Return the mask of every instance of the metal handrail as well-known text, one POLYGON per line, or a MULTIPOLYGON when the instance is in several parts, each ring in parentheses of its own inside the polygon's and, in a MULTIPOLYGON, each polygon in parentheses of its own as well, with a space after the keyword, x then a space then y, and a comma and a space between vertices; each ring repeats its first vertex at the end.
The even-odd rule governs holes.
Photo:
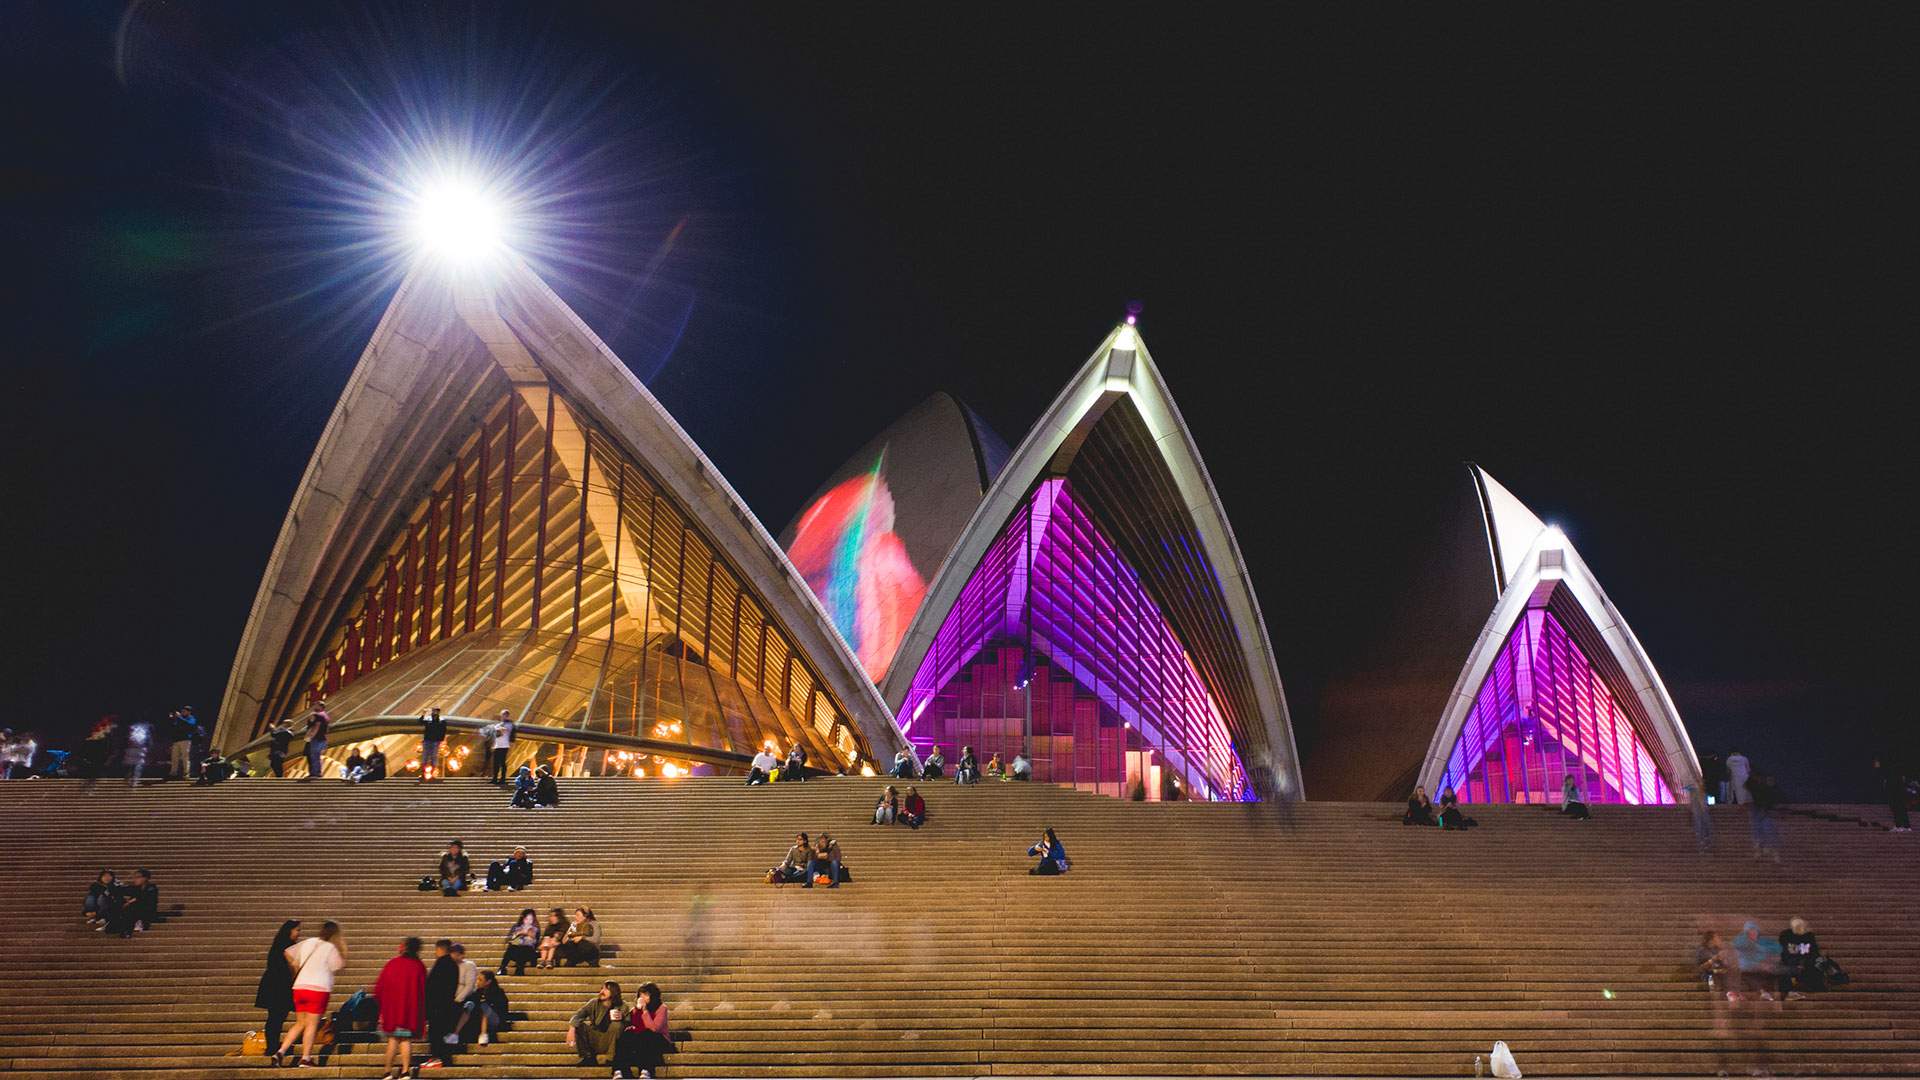
MULTIPOLYGON (((516 724, 515 743, 523 739, 600 749, 635 751, 714 765, 744 769, 750 766, 752 755, 638 736, 546 725, 516 724)), ((336 722, 329 730, 329 744, 361 741, 389 734, 418 734, 421 721, 420 714, 376 716, 336 722)), ((478 735, 495 721, 479 718, 444 716, 450 734, 458 732, 478 735)), ((262 735, 235 749, 229 757, 248 757, 257 752, 264 752, 270 741, 270 736, 262 735)))

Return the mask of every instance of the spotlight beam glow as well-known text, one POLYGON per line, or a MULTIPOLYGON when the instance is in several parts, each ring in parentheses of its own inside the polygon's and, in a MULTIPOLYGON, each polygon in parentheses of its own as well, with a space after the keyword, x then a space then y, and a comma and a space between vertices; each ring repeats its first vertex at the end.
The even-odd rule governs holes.
POLYGON ((407 226, 413 241, 423 253, 455 266, 469 266, 506 250, 507 221, 504 206, 484 186, 464 179, 451 179, 430 183, 414 197, 407 226))

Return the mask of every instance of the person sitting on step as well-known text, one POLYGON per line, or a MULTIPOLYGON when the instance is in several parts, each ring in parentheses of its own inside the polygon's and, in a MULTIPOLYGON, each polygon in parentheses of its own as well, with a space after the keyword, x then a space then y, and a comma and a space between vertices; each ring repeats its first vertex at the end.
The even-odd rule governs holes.
POLYGON ((509 1027, 507 995, 499 983, 496 972, 479 971, 474 989, 460 1003, 464 1019, 458 1034, 462 1042, 485 1045, 492 1041, 492 1036, 509 1027))
POLYGON ((539 949, 541 938, 541 927, 534 908, 525 908, 505 937, 505 949, 495 973, 504 975, 509 965, 516 967, 516 976, 523 976, 529 963, 539 966, 539 949))
POLYGON ((921 773, 921 778, 929 780, 939 780, 944 778, 945 760, 938 746, 934 745, 925 760, 921 773))
POLYGON ((1464 814, 1460 807, 1458 796, 1453 787, 1449 786, 1443 789, 1440 805, 1439 823, 1441 828, 1458 830, 1477 826, 1477 820, 1464 814))
POLYGON ((779 885, 804 881, 807 873, 807 866, 811 858, 812 846, 808 833, 803 832, 796 834, 795 841, 788 849, 782 861, 769 875, 769 882, 779 885))
POLYGON ((874 825, 890 825, 898 819, 900 812, 900 799, 896 786, 888 785, 877 801, 872 820, 874 825))
POLYGON ((341 779, 346 782, 351 783, 359 782, 364 776, 366 769, 366 760, 355 746, 350 752, 348 757, 341 767, 341 779))
POLYGON ((650 982, 639 987, 636 1000, 628 1011, 627 1017, 614 1051, 612 1076, 617 1078, 634 1077, 651 1080, 655 1071, 663 1067, 665 1055, 673 1051, 668 1012, 657 984, 650 982))
POLYGON ((148 870, 140 869, 134 872, 129 882, 120 886, 114 896, 114 903, 107 920, 106 931, 117 934, 123 938, 130 938, 134 933, 148 931, 157 915, 158 891, 148 870))
POLYGON ((1006 780, 1006 768, 997 752, 992 754, 984 770, 984 775, 988 778, 1006 780))
POLYGON ((1070 868, 1070 863, 1063 845, 1059 840, 1053 828, 1048 827, 1043 830, 1042 838, 1029 848, 1028 856, 1038 856, 1039 862, 1029 870, 1030 875, 1053 876, 1066 873, 1070 868))
POLYGON ((591 908, 580 907, 575 909, 573 918, 555 954, 556 960, 563 966, 582 964, 589 966, 599 966, 601 936, 591 908))
POLYGON ((1018 781, 1027 781, 1032 779, 1032 763, 1023 753, 1017 753, 1010 764, 1009 771, 1009 778, 1018 781))
POLYGON ((914 786, 910 786, 903 803, 899 820, 916 831, 926 820, 927 810, 925 801, 914 786))
POLYGON ((896 752, 891 774, 895 779, 918 779, 918 772, 914 770, 911 756, 905 747, 896 752))
POLYGON ((456 896, 471 884, 471 862, 464 853, 462 843, 457 839, 450 841, 440 861, 436 877, 442 895, 450 897, 456 896))
POLYGON ((1779 990, 1788 999, 1798 999, 1804 997, 1803 991, 1817 991, 1825 989, 1826 983, 1819 965, 1821 955, 1817 938, 1810 930, 1805 920, 1797 915, 1789 919, 1789 927, 1779 935, 1778 941, 1781 948, 1779 990))
POLYGON ((769 782, 773 774, 779 767, 779 760, 774 754, 770 745, 763 745, 752 759, 745 786, 763 785, 769 782))
POLYGON ((558 807, 560 800, 556 778, 550 768, 543 764, 537 773, 533 801, 535 808, 558 807))
POLYGON ((534 867, 524 847, 517 846, 508 860, 489 863, 484 887, 488 892, 506 889, 518 891, 531 885, 534 879, 534 867))
POLYGON ((979 765, 971 747, 964 745, 955 776, 956 783, 964 785, 977 783, 980 778, 980 770, 979 765))
POLYGON ((1563 778, 1562 793, 1563 803, 1561 813, 1578 820, 1590 820, 1591 812, 1581 793, 1578 783, 1570 772, 1563 778))
POLYGON ((611 1054, 616 1044, 624 1016, 620 985, 616 981, 609 980, 604 982, 595 997, 579 1008, 570 1018, 565 1044, 578 1053, 580 1066, 595 1066, 600 1056, 611 1054))
POLYGON ((808 755, 804 745, 796 743, 790 750, 780 770, 780 780, 785 781, 805 781, 808 755))
POLYGON ((119 889, 118 879, 111 870, 102 869, 89 887, 83 902, 83 918, 89 927, 98 930, 103 930, 114 908, 114 898, 119 889))
POLYGON ((538 782, 534 777, 533 770, 530 765, 522 764, 515 775, 510 805, 517 808, 533 808, 538 782))
POLYGON ((1707 931, 1702 934, 1700 943, 1695 950, 1694 958, 1695 974, 1702 979, 1708 992, 1714 992, 1724 979, 1727 969, 1727 948, 1719 934, 1714 931, 1707 931))
POLYGON ((546 921, 542 927, 539 944, 539 968, 552 968, 558 966, 556 958, 570 925, 564 909, 555 906, 548 914, 546 921))
POLYGON ((358 779, 358 783, 369 783, 384 780, 387 776, 388 765, 386 756, 382 750, 376 748, 366 756, 364 770, 358 779))
POLYGON ((827 878, 827 888, 839 888, 842 867, 841 850, 837 841, 828 833, 823 832, 813 845, 805 876, 804 888, 812 888, 820 876, 827 878))
POLYGON ((1416 787, 1407 801, 1407 808, 1403 818, 1403 825, 1432 826, 1437 824, 1434 813, 1434 807, 1423 787, 1416 787))

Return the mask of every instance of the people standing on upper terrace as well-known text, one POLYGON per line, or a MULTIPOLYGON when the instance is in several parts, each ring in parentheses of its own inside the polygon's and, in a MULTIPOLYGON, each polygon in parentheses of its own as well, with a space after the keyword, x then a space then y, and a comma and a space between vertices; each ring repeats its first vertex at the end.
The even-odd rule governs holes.
POLYGON ((269 729, 268 763, 271 774, 276 778, 284 777, 284 766, 288 755, 293 734, 291 721, 282 720, 269 729))
POLYGON ((507 782, 506 767, 517 728, 510 710, 502 708, 496 721, 490 725, 484 735, 487 750, 489 782, 503 787, 507 782))
POLYGON ((440 707, 434 706, 421 717, 422 736, 421 763, 419 780, 423 783, 440 779, 439 755, 447 734, 447 724, 441 713, 440 707))
POLYGON ((1433 803, 1425 791, 1424 787, 1416 787, 1407 801, 1407 809, 1403 816, 1403 825, 1432 826, 1437 824, 1433 803))
POLYGON ((1752 799, 1749 787, 1749 781, 1752 774, 1751 763, 1745 754, 1736 748, 1726 757, 1725 766, 1727 771, 1729 792, 1732 802, 1739 804, 1751 803, 1752 799))
POLYGON ((305 743, 304 749, 308 767, 308 773, 304 780, 311 780, 321 775, 323 771, 322 757, 326 749, 332 720, 324 700, 316 702, 308 718, 304 733, 305 743))

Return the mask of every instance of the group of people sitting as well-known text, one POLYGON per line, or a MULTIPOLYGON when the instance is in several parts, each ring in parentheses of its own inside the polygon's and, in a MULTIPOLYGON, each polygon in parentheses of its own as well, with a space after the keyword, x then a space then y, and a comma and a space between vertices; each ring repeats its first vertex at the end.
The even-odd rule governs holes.
MULTIPOLYGON (((993 754, 982 769, 970 745, 962 748, 961 757, 954 770, 954 780, 961 784, 977 784, 982 778, 1026 781, 1032 779, 1032 763, 1023 753, 1017 753, 1010 764, 1003 763, 998 753, 993 754)), ((938 745, 931 747, 929 755, 922 761, 914 744, 909 743, 896 753, 890 775, 897 779, 920 780, 939 780, 945 777, 947 763, 938 745)))
POLYGON ((556 778, 550 767, 543 763, 536 769, 526 764, 521 765, 513 778, 511 804, 515 808, 531 808, 558 807, 560 799, 556 778))
POLYGON ((916 787, 910 786, 903 799, 894 785, 888 785, 878 800, 873 813, 872 824, 879 825, 902 824, 917 830, 926 820, 927 810, 925 800, 918 792, 916 787))
POLYGON ((1461 809, 1457 794, 1451 786, 1443 790, 1441 799, 1437 806, 1429 797, 1423 787, 1416 787, 1407 801, 1407 808, 1402 820, 1403 825, 1434 826, 1450 829, 1463 829, 1477 826, 1478 820, 1466 815, 1461 809))
POLYGON ((1805 920, 1795 915, 1776 939, 1763 937, 1757 922, 1748 920, 1729 947, 1718 932, 1704 932, 1694 957, 1695 971, 1709 991, 1724 991, 1728 1002, 1739 1002, 1745 994, 1757 993, 1764 1001, 1775 1001, 1776 993, 1789 1000, 1802 999, 1807 992, 1816 992, 1851 981, 1848 975, 1823 952, 1805 920))
POLYGON ((158 890, 149 871, 143 868, 134 871, 129 880, 123 882, 110 870, 102 869, 89 887, 83 902, 83 918, 90 929, 117 934, 123 938, 130 938, 134 933, 147 931, 158 914, 158 890))
POLYGON ((358 747, 354 747, 341 767, 341 780, 350 783, 375 782, 386 779, 388 775, 388 764, 384 752, 377 747, 365 756, 360 755, 358 747))
MULTIPOLYGON (((435 873, 423 878, 420 884, 421 892, 437 888, 446 896, 456 896, 472 887, 473 879, 470 860, 460 839, 451 840, 441 856, 435 873)), ((518 891, 532 885, 534 878, 534 867, 525 847, 517 845, 508 859, 491 861, 481 888, 486 891, 512 890, 518 891)))
POLYGON ((747 787, 781 781, 802 781, 806 780, 808 755, 804 746, 796 743, 783 760, 775 754, 773 745, 770 741, 756 753, 751 762, 746 782, 747 787))
POLYGON ((636 1000, 629 1006, 617 981, 605 981, 594 996, 572 1015, 565 1037, 567 1045, 578 1053, 581 1066, 596 1066, 603 1057, 610 1059, 612 1077, 651 1078, 674 1047, 668 1012, 658 986, 650 982, 640 986, 636 1000))
POLYGON ((583 907, 576 908, 570 918, 564 909, 556 907, 549 911, 544 921, 539 920, 533 908, 524 908, 505 938, 506 947, 497 970, 503 976, 509 966, 515 967, 515 976, 523 975, 529 964, 538 969, 577 965, 598 966, 601 955, 601 935, 593 910, 583 907))
POLYGON ((779 886, 791 883, 800 883, 806 888, 811 888, 817 883, 832 889, 851 879, 843 866, 840 845, 830 834, 822 832, 817 839, 810 839, 806 832, 797 834, 781 863, 767 872, 766 882, 779 886))

